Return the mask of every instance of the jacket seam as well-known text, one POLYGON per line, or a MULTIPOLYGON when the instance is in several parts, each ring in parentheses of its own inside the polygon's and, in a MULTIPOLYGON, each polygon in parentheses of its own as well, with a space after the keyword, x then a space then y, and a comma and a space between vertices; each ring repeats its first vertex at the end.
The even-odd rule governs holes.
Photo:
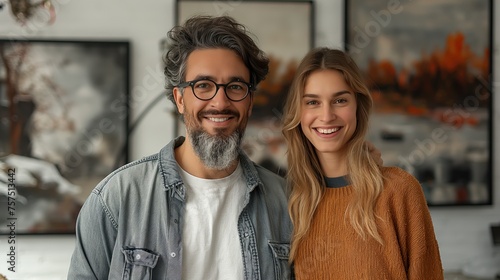
POLYGON ((115 229, 118 230, 118 224, 116 221, 116 220, 112 214, 111 211, 105 202, 103 198, 100 194, 95 194, 97 197, 99 202, 107 217, 110 221, 115 229))

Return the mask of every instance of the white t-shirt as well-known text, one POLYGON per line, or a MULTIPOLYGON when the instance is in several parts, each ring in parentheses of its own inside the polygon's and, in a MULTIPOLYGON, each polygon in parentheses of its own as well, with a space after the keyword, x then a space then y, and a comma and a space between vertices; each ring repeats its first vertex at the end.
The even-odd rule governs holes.
POLYGON ((219 179, 203 179, 194 176, 181 169, 181 176, 186 187, 186 202, 182 237, 183 263, 182 279, 188 280, 197 279, 217 279, 226 280, 243 279, 243 261, 237 226, 238 218, 243 208, 246 185, 242 169, 239 164, 235 171, 227 177, 219 179))

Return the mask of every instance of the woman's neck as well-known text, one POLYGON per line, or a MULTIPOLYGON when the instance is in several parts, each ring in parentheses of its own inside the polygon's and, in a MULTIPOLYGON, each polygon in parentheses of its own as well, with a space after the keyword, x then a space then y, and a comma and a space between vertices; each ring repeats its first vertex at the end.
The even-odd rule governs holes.
POLYGON ((318 156, 322 171, 323 176, 332 178, 337 177, 344 176, 348 174, 347 169, 347 157, 345 154, 335 153, 318 153, 318 156))

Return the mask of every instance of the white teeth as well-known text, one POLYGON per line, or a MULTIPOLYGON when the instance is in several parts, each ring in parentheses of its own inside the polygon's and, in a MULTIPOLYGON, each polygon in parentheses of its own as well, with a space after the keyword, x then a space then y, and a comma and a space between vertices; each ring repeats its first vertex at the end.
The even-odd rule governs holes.
POLYGON ((341 128, 333 128, 329 129, 317 128, 316 130, 321 133, 324 134, 330 134, 335 132, 339 130, 341 128))
POLYGON ((208 119, 214 122, 223 122, 228 120, 230 118, 210 118, 208 119))

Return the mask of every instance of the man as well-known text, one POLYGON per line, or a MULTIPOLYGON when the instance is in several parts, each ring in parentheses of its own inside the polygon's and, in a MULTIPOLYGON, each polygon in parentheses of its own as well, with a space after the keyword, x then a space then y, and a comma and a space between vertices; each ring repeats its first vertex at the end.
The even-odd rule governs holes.
POLYGON ((247 33, 244 27, 229 17, 193 17, 182 26, 175 27, 169 32, 170 46, 165 58, 168 98, 174 102, 186 125, 186 138, 180 137, 172 141, 157 154, 131 163, 113 172, 94 189, 82 208, 76 226, 77 239, 69 271, 68 279, 289 279, 291 275, 288 263, 289 244, 292 226, 287 211, 287 199, 284 179, 253 163, 241 150, 240 145, 253 105, 253 91, 268 72, 268 60, 247 33))

